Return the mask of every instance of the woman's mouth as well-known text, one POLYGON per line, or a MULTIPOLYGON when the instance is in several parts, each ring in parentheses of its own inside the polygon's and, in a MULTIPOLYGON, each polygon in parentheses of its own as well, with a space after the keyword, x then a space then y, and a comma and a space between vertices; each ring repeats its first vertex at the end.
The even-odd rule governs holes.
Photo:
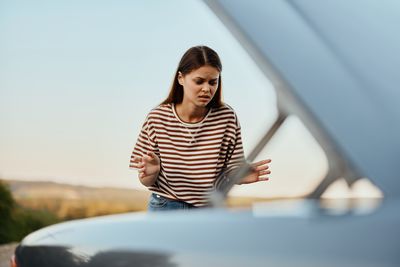
POLYGON ((209 96, 199 96, 199 99, 202 101, 208 101, 212 98, 209 96))

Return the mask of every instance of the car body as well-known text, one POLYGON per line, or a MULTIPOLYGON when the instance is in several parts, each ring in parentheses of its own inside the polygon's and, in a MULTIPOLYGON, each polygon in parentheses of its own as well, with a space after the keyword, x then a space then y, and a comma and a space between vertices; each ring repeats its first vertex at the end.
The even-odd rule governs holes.
MULTIPOLYGON (((15 263, 17 267, 76 266, 330 266, 400 266, 400 220, 399 205, 400 183, 398 168, 400 153, 400 91, 397 87, 400 82, 400 59, 398 51, 400 40, 397 31, 400 24, 400 8, 396 1, 285 1, 255 1, 221 0, 205 2, 231 31, 274 85, 277 92, 279 116, 249 157, 251 161, 271 139, 287 118, 292 115, 298 116, 328 156, 329 170, 322 182, 305 199, 253 204, 251 209, 229 210, 223 208, 201 209, 188 212, 137 213, 105 216, 62 223, 44 228, 27 236, 15 250, 15 263), (338 199, 327 204, 319 197, 338 178, 344 178, 350 186, 362 178, 367 178, 382 190, 385 197, 381 199, 338 199)), ((225 196, 232 185, 227 185, 220 195, 225 196)))
POLYGON ((241 211, 231 211, 222 209, 200 210, 187 213, 179 212, 168 212, 157 214, 135 214, 113 215, 58 224, 38 231, 28 236, 16 250, 18 266, 208 266, 397 266, 399 259, 398 251, 399 245, 398 230, 399 216, 397 211, 399 203, 383 203, 378 210, 371 213, 363 213, 363 207, 338 210, 324 209, 316 200, 306 200, 302 202, 278 203, 274 205, 256 205, 253 209, 241 211))

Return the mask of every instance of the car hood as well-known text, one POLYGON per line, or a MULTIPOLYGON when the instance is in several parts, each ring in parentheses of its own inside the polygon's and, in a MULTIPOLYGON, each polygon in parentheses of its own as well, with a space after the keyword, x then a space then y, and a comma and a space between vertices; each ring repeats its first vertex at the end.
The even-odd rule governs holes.
POLYGON ((186 212, 132 213, 72 221, 45 228, 26 237, 17 250, 22 260, 24 254, 63 255, 69 253, 87 262, 105 255, 112 257, 134 257, 138 255, 173 259, 180 262, 189 258, 206 265, 207 259, 214 263, 219 261, 230 262, 231 266, 241 266, 252 257, 253 266, 257 266, 257 262, 265 264, 266 259, 272 264, 295 264, 291 261, 315 262, 321 257, 334 260, 339 264, 357 261, 360 265, 368 263, 387 263, 387 267, 400 261, 397 250, 400 245, 400 229, 400 214, 396 211, 400 201, 383 202, 377 209, 366 209, 364 204, 349 204, 347 200, 336 202, 337 207, 322 208, 320 202, 313 200, 300 200, 256 204, 250 209, 237 210, 205 209, 186 212), (284 259, 288 252, 293 256, 284 259), (351 252, 347 249, 351 246, 351 252))

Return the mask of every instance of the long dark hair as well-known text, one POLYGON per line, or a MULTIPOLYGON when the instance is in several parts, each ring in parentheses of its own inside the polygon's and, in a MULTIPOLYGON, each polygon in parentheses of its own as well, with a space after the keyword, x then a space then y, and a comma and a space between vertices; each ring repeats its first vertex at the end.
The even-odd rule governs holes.
POLYGON ((194 70, 207 65, 216 68, 220 72, 219 77, 219 81, 217 89, 213 98, 207 106, 208 107, 219 107, 223 105, 222 98, 222 82, 221 77, 222 65, 219 57, 217 53, 212 49, 206 46, 196 46, 192 47, 185 52, 180 61, 173 80, 168 97, 161 103, 164 104, 173 103, 177 104, 182 102, 183 98, 183 86, 179 84, 178 79, 178 72, 181 72, 183 76, 189 73, 194 70))

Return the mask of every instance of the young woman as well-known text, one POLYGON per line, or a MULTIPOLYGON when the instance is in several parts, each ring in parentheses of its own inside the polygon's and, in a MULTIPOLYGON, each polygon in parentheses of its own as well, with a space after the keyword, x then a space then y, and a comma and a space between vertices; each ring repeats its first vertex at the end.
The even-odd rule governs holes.
MULTIPOLYGON (((208 46, 195 46, 186 51, 179 64, 168 97, 158 106, 150 111, 144 123, 131 156, 130 167, 138 170, 138 175, 142 184, 148 187, 152 193, 149 203, 149 211, 179 209, 187 209, 208 206, 210 193, 222 184, 224 177, 221 173, 229 173, 239 166, 244 160, 240 125, 237 117, 233 109, 222 101, 222 84, 221 75, 222 67, 218 54, 208 46)), ((253 171, 241 180, 241 184, 268 180, 270 159, 252 163, 253 171)))

